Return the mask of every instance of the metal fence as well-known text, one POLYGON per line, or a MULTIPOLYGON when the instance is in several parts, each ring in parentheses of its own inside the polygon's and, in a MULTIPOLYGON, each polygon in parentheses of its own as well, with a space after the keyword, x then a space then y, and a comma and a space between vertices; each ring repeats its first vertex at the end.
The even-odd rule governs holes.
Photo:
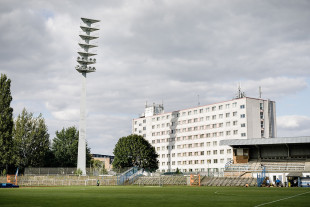
MULTIPOLYGON (((64 167, 52 168, 48 168, 40 167, 38 168, 25 168, 24 175, 75 175, 77 170, 76 168, 64 167)), ((86 168, 86 174, 92 176, 97 176, 101 175, 100 170, 93 168, 86 168)))
MULTIPOLYGON (((93 186, 97 185, 97 181, 99 180, 100 185, 109 186, 117 185, 117 177, 115 176, 81 176, 69 175, 63 176, 55 175, 57 176, 51 175, 28 175, 24 176, 18 176, 18 183, 16 183, 20 186, 93 186)), ((2 176, 0 179, 1 182, 6 182, 6 177, 2 176)))

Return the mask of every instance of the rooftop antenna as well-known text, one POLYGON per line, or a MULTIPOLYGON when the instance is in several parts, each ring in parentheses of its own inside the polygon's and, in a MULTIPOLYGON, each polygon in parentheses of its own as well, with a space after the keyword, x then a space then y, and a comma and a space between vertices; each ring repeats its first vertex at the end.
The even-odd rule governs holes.
POLYGON ((240 81, 238 85, 238 90, 237 94, 235 98, 238 99, 246 97, 245 92, 242 92, 241 90, 241 86, 240 81))
POLYGON ((260 100, 262 97, 262 93, 261 86, 259 86, 259 96, 260 100))
POLYGON ((97 47, 96 44, 89 42, 100 37, 91 33, 99 30, 96 24, 101 21, 87 18, 81 18, 82 22, 80 26, 81 30, 79 35, 81 39, 79 42, 80 49, 78 52, 79 56, 77 58, 78 65, 75 68, 78 72, 82 74, 81 79, 82 85, 80 103, 80 110, 79 133, 78 150, 77 165, 77 169, 82 171, 82 175, 86 175, 86 74, 96 71, 95 67, 88 66, 96 63, 96 59, 91 57, 97 55, 96 53, 92 52, 92 48, 97 47))
POLYGON ((198 101, 198 106, 200 106, 200 103, 199 94, 197 95, 198 101))

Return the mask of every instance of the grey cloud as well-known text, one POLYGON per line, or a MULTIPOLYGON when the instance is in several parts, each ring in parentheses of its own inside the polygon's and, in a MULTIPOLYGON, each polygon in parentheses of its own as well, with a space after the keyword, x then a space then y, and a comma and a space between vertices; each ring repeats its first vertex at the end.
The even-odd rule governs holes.
MULTIPOLYGON (((309 90, 308 82, 310 61, 310 42, 308 21, 310 16, 309 9, 310 5, 307 1, 227 1, 92 1, 31 1, 0 1, 0 25, 2 29, 0 39, 0 70, 12 79, 12 91, 14 102, 14 114, 18 114, 24 106, 28 109, 43 113, 47 120, 52 138, 54 131, 72 125, 79 125, 76 114, 79 110, 80 76, 75 70, 80 16, 102 19, 96 68, 98 72, 88 75, 87 90, 88 124, 87 135, 90 146, 96 153, 112 152, 113 145, 119 137, 124 136, 131 132, 131 120, 144 110, 145 101, 151 103, 164 101, 166 111, 170 111, 197 106, 199 94, 201 105, 232 99, 240 81, 248 96, 258 97, 258 86, 262 86, 264 98, 270 98, 276 101, 289 94, 294 94, 304 90, 309 90)), ((280 126, 278 130, 286 130, 280 126)))

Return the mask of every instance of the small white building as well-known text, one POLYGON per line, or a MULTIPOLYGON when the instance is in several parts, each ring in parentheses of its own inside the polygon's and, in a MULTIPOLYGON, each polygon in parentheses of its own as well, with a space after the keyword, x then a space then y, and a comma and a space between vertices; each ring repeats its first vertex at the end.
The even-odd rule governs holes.
POLYGON ((275 102, 268 100, 245 97, 218 103, 165 113, 163 105, 153 105, 145 107, 145 113, 138 118, 132 120, 132 133, 141 135, 152 144, 159 155, 159 172, 174 172, 178 169, 182 172, 204 172, 216 175, 223 172, 226 163, 233 159, 232 147, 219 145, 220 140, 235 139, 269 138, 276 137, 276 117, 275 102))

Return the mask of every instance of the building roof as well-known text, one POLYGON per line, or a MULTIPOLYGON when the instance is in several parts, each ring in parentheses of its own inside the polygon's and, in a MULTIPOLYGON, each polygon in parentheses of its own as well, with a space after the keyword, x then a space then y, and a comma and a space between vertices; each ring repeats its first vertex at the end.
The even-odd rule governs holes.
POLYGON ((283 144, 295 144, 310 143, 310 136, 306 136, 308 137, 285 137, 269 138, 265 138, 247 139, 240 139, 222 140, 220 141, 220 145, 228 145, 232 146, 247 145, 264 145, 283 144))

